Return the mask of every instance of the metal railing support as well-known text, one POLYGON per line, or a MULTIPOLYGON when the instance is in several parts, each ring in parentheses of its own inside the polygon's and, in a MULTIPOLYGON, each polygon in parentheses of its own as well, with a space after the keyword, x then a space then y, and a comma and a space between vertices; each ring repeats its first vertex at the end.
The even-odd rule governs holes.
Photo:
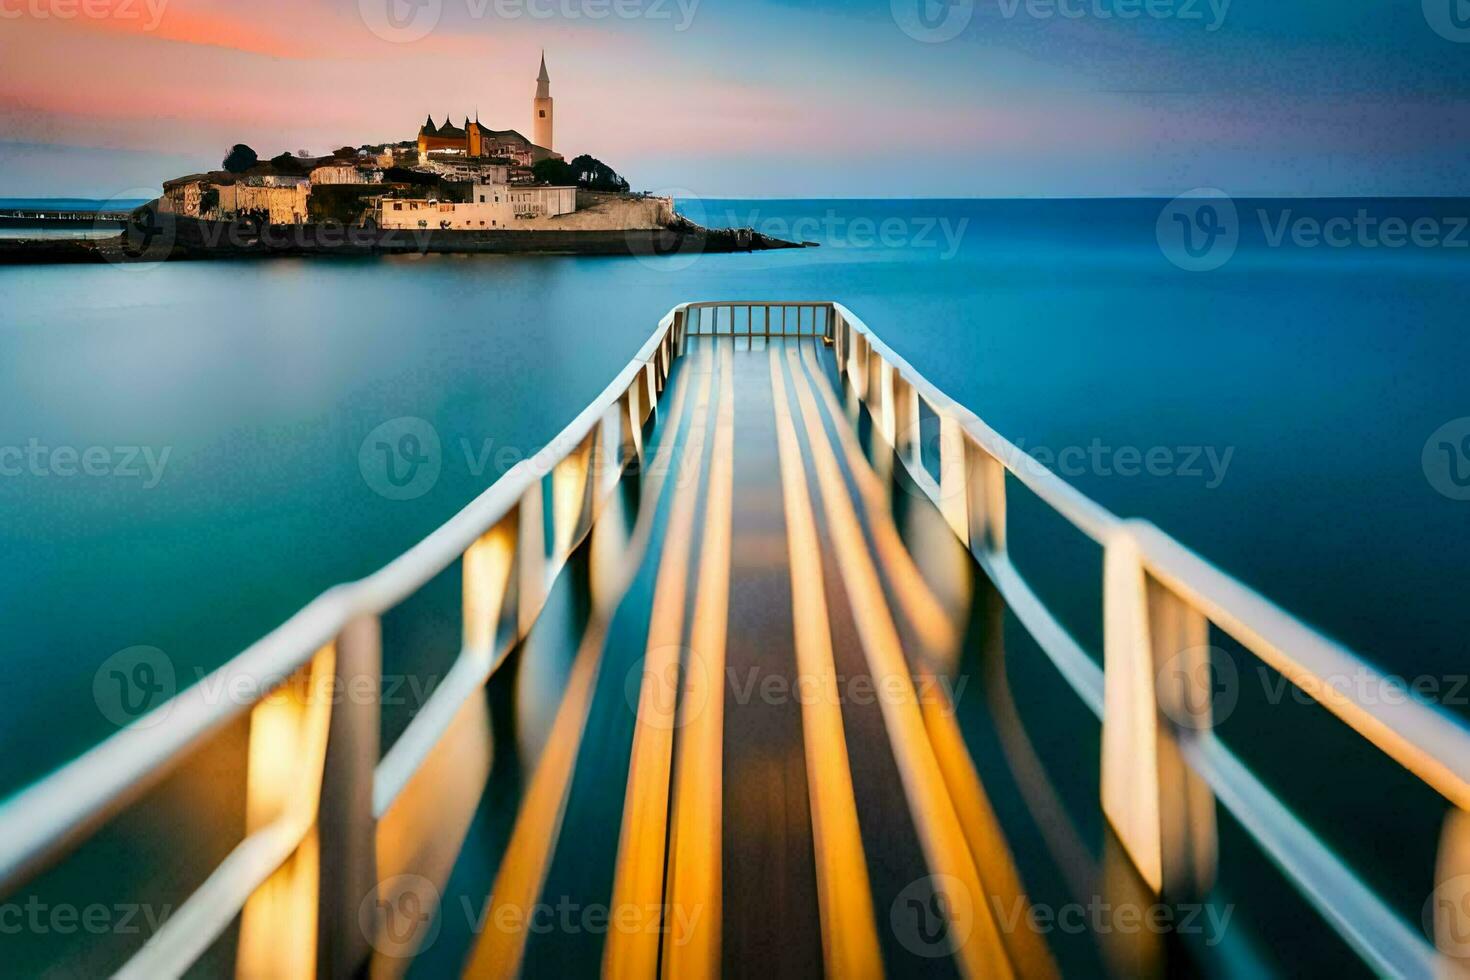
POLYGON ((332 710, 323 773, 318 826, 320 870, 317 977, 338 980, 359 975, 371 957, 372 947, 360 926, 356 912, 376 889, 376 824, 373 811, 373 777, 380 756, 381 624, 377 616, 364 616, 349 622, 337 639, 332 710))
POLYGON ((1104 562, 1104 676, 1105 698, 1102 755, 1102 801, 1105 814, 1151 890, 1175 901, 1201 897, 1214 882, 1217 846, 1213 796, 1204 781, 1186 764, 1179 750, 1178 729, 1209 737, 1213 725, 1207 619, 1145 573, 1137 540, 1125 526, 1106 542, 1104 562))
POLYGON ((1443 975, 1470 975, 1470 812, 1452 807, 1445 818, 1440 841, 1431 900, 1433 936, 1437 949, 1454 965, 1444 970, 1443 975))
POLYGON ((978 553, 1000 554, 1007 550, 1007 522, 1006 467, 982 447, 961 433, 959 437, 963 442, 963 466, 965 493, 959 500, 964 508, 968 533, 962 537, 978 553))
POLYGON ((643 453, 642 435, 638 403, 639 384, 635 383, 618 400, 621 429, 621 448, 625 459, 642 459, 643 453))
POLYGON ((938 506, 948 525, 961 542, 968 546, 972 542, 970 507, 971 462, 967 439, 962 426, 951 415, 941 415, 939 419, 939 495, 938 506))
POLYGON ((517 638, 524 638, 540 612, 547 592, 543 489, 539 481, 532 484, 521 498, 517 508, 518 519, 516 556, 517 576, 517 638))

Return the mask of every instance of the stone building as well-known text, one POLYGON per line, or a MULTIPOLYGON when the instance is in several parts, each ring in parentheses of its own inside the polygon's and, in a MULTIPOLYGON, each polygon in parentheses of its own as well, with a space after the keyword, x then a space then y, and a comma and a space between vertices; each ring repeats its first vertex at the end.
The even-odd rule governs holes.
POLYGON ((544 159, 561 157, 551 148, 553 136, 553 101, 550 95, 550 82, 543 55, 532 110, 534 142, 515 130, 494 130, 467 116, 462 126, 455 126, 447 115, 443 124, 436 124, 431 114, 420 129, 417 140, 419 163, 426 166, 431 160, 447 161, 456 158, 481 159, 502 159, 523 167, 529 167, 544 159))
POLYGON ((251 183, 239 182, 219 186, 219 210, 222 217, 228 220, 246 213, 267 213, 270 224, 301 224, 307 221, 310 183, 304 179, 291 184, 273 181, 277 186, 262 186, 251 183))
POLYGON ((334 163, 328 165, 317 167, 310 172, 309 179, 312 185, 353 185, 382 183, 382 172, 358 169, 357 165, 334 163))
POLYGON ((502 184, 478 184, 473 188, 472 199, 469 203, 442 202, 431 199, 404 199, 384 198, 379 202, 376 217, 379 227, 439 230, 530 230, 548 226, 549 219, 575 213, 577 189, 573 187, 522 186, 502 184))

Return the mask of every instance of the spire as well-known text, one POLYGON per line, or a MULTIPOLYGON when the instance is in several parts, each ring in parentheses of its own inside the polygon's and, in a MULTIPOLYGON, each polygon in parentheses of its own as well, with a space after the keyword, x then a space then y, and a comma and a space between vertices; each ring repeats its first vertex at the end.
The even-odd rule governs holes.
POLYGON ((437 131, 437 129, 431 115, 429 115, 424 126, 422 131, 431 134, 437 131))
POLYGON ((538 83, 535 97, 538 99, 550 98, 550 80, 546 65, 544 51, 543 49, 541 60, 540 70, 537 81, 538 83))

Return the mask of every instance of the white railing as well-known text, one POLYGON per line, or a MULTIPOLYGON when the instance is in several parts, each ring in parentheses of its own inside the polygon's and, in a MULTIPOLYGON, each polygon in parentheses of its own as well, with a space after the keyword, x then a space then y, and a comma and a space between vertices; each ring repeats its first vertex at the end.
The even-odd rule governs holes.
POLYGON ((635 358, 590 406, 537 455, 515 466, 455 517, 376 574, 330 590, 208 677, 58 770, 0 804, 0 898, 12 893, 137 800, 189 752, 243 714, 250 713, 246 836, 125 966, 123 975, 145 977, 180 975, 240 916, 259 889, 291 859, 314 826, 321 879, 304 882, 316 907, 341 909, 351 928, 323 921, 319 938, 280 936, 251 950, 253 972, 281 975, 302 949, 316 947, 321 975, 353 975, 371 953, 369 939, 357 925, 357 909, 375 885, 375 832, 463 707, 534 622, 558 573, 585 535, 631 459, 644 456, 643 433, 681 348, 682 311, 671 311, 635 358), (381 681, 380 618, 458 560, 463 562, 463 647, 450 673, 379 762, 379 708, 375 698, 341 698, 334 694, 365 683, 375 692, 381 681), (551 541, 543 517, 546 479, 551 481, 551 541), (218 696, 221 691, 255 691, 252 701, 218 696))
POLYGON ((283 888, 308 887, 313 906, 342 911, 303 946, 282 935, 254 946, 251 968, 269 975, 313 947, 321 975, 352 975, 372 952, 356 912, 376 884, 375 837, 464 708, 536 620, 556 576, 585 535, 631 458, 644 458, 644 431, 687 335, 818 336, 833 344, 839 369, 870 409, 875 425, 1084 703, 1103 721, 1103 806, 1123 845, 1149 885, 1164 896, 1200 893, 1212 881, 1216 860, 1214 803, 1223 803, 1290 879, 1376 971, 1408 977, 1447 969, 1436 948, 1389 909, 1213 735, 1204 663, 1211 623, 1305 691, 1373 745, 1414 773, 1455 807, 1441 843, 1440 881, 1467 872, 1464 810, 1470 809, 1470 730, 1444 713, 1418 702, 1363 704, 1329 681, 1336 676, 1379 676, 1365 661, 1301 623, 1145 522, 1120 520, 1051 473, 933 386, 844 307, 834 303, 722 302, 682 304, 668 313, 633 362, 543 452, 509 471, 458 515, 378 573, 329 591, 197 685, 0 805, 0 897, 11 894, 133 803, 195 748, 248 711, 251 723, 246 837, 124 968, 128 976, 181 974, 242 914, 315 829, 318 874, 289 877, 283 888), (380 760, 375 699, 332 698, 350 684, 380 684, 380 618, 458 560, 463 562, 463 647, 451 673, 380 760), (1036 596, 1007 556, 1007 474, 1104 549, 1105 668, 1099 668, 1036 596), (938 419, 938 480, 924 465, 920 403, 938 419), (249 703, 210 697, 209 691, 261 691, 249 703), (547 542, 542 507, 551 480, 551 540, 547 542))
MULTIPOLYGON (((846 308, 834 303, 831 336, 840 368, 907 471, 978 560, 1010 607, 1084 702, 1103 722, 1102 803, 1108 819, 1139 872, 1156 894, 1200 896, 1213 882, 1216 866, 1215 802, 1223 803, 1293 883, 1376 972, 1412 978, 1461 969, 1393 911, 1306 827, 1212 733, 1209 627, 1213 624, 1442 796, 1452 807, 1442 833, 1437 882, 1470 872, 1465 812, 1470 809, 1470 730, 1457 719, 1412 697, 1358 700, 1340 678, 1365 678, 1354 690, 1394 691, 1394 685, 1361 658, 1299 621, 1146 522, 1119 519, 1058 478, 930 383, 846 308), (1006 495, 1008 474, 1104 550, 1104 668, 1099 667, 1046 609, 1007 556, 1006 495), (925 465, 920 403, 937 417, 937 480, 925 465)), ((1449 903, 1435 903, 1435 930, 1462 949, 1465 912, 1449 903)))

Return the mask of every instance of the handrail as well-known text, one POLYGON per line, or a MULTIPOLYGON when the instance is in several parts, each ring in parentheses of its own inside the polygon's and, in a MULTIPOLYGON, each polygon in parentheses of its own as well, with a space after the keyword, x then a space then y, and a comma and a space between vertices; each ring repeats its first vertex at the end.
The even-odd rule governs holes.
MULTIPOLYGON (((373 575, 327 590, 288 620, 208 676, 55 771, 0 802, 0 895, 6 894, 60 858, 67 849, 137 799, 190 750, 240 716, 258 707, 281 683, 309 665, 359 616, 379 617, 415 593, 504 521, 515 520, 518 508, 539 508, 543 481, 576 453, 595 457, 595 440, 606 437, 607 421, 621 412, 622 442, 606 473, 588 465, 585 492, 604 494, 626 464, 628 447, 641 454, 640 429, 650 414, 678 353, 675 310, 666 315, 635 357, 603 391, 538 454, 517 464, 450 520, 373 575), (212 699, 209 691, 255 691, 256 700, 212 699)), ((238 875, 257 876, 275 867, 260 855, 273 853, 276 864, 293 850, 309 827, 293 821, 295 839, 283 851, 280 822, 244 839, 221 866, 190 902, 214 886, 222 893, 239 887, 238 875), (235 880, 221 879, 227 867, 238 873, 235 880)), ((542 554, 533 566, 542 579, 521 597, 520 637, 544 602, 546 587, 568 556, 542 554)), ((395 795, 412 774, 397 766, 389 775, 395 795)), ((528 555, 543 543, 533 534, 522 550, 528 555)), ((187 903, 171 921, 187 921, 193 910, 187 903)), ((539 510, 524 524, 535 531, 541 524, 539 510)), ((579 542, 568 535, 566 552, 579 542)), ((426 709, 414 721, 436 714, 426 709)))
MULTIPOLYGON (((265 710, 264 696, 309 669, 314 691, 323 674, 376 667, 377 620, 458 560, 465 560, 465 642, 448 682, 438 687, 394 745, 361 774, 371 785, 365 808, 348 813, 326 798, 324 774, 350 764, 324 743, 319 713, 294 780, 321 796, 319 822, 328 838, 346 823, 370 828, 387 815, 467 702, 539 615, 550 586, 632 456, 643 456, 642 433, 701 310, 733 309, 766 309, 765 335, 803 336, 803 317, 774 335, 771 310, 812 310, 811 326, 833 345, 839 366, 911 477, 936 506, 1088 708, 1103 721, 1103 806, 1128 854, 1157 893, 1207 887, 1215 865, 1212 791, 1349 943, 1380 972, 1412 974, 1441 963, 1437 950, 1400 920, 1323 845, 1214 737, 1211 711, 1198 705, 1202 646, 1213 623, 1461 810, 1470 809, 1470 728, 1441 710, 1419 702, 1368 704, 1329 682, 1348 671, 1387 683, 1366 661, 1293 617, 1146 522, 1122 520, 1043 467, 926 379, 843 305, 824 302, 719 301, 680 304, 667 314, 633 360, 542 452, 511 469, 449 521, 379 571, 356 582, 334 587, 198 684, 0 804, 0 895, 16 888, 143 794, 192 748, 247 712, 265 710), (1008 556, 1005 511, 1006 473, 1104 550, 1105 662, 1100 670, 1030 588, 1008 556), (553 552, 547 555, 541 510, 544 481, 549 478, 582 504, 552 515, 553 552), (921 402, 939 418, 939 476, 929 474, 918 433, 921 402), (257 699, 211 701, 209 691, 239 690, 243 680, 257 699), (503 616, 516 627, 498 641, 503 616)), ((296 850, 317 810, 314 799, 249 833, 128 966, 140 975, 189 961, 241 912, 240 904, 296 850)), ((1441 852, 1464 851, 1449 822, 1441 852)))
MULTIPOLYGON (((1351 946, 1381 974, 1421 976, 1444 967, 1448 959, 1401 919, 1298 821, 1213 733, 1209 680, 1208 628, 1212 623, 1321 704, 1364 739, 1409 770, 1461 812, 1470 808, 1470 727, 1437 707, 1407 697, 1388 703, 1364 703, 1331 681, 1357 675, 1386 690, 1392 685, 1368 662, 1300 621, 1145 521, 1121 520, 1025 454, 931 383, 842 304, 834 304, 833 340, 838 363, 913 481, 936 505, 1073 689, 1104 723, 1103 780, 1104 810, 1128 853, 1156 893, 1202 892, 1212 883, 1216 859, 1211 790, 1351 946), (1076 529, 1105 548, 1105 664, 1098 672, 1011 564, 1006 547, 1004 473, 1009 473, 1076 529), (920 400, 939 418, 939 480, 925 467, 918 430, 920 400), (1181 758, 1194 772, 1178 771, 1181 758)), ((1446 820, 1438 877, 1447 881, 1466 851, 1461 820, 1446 820)))

